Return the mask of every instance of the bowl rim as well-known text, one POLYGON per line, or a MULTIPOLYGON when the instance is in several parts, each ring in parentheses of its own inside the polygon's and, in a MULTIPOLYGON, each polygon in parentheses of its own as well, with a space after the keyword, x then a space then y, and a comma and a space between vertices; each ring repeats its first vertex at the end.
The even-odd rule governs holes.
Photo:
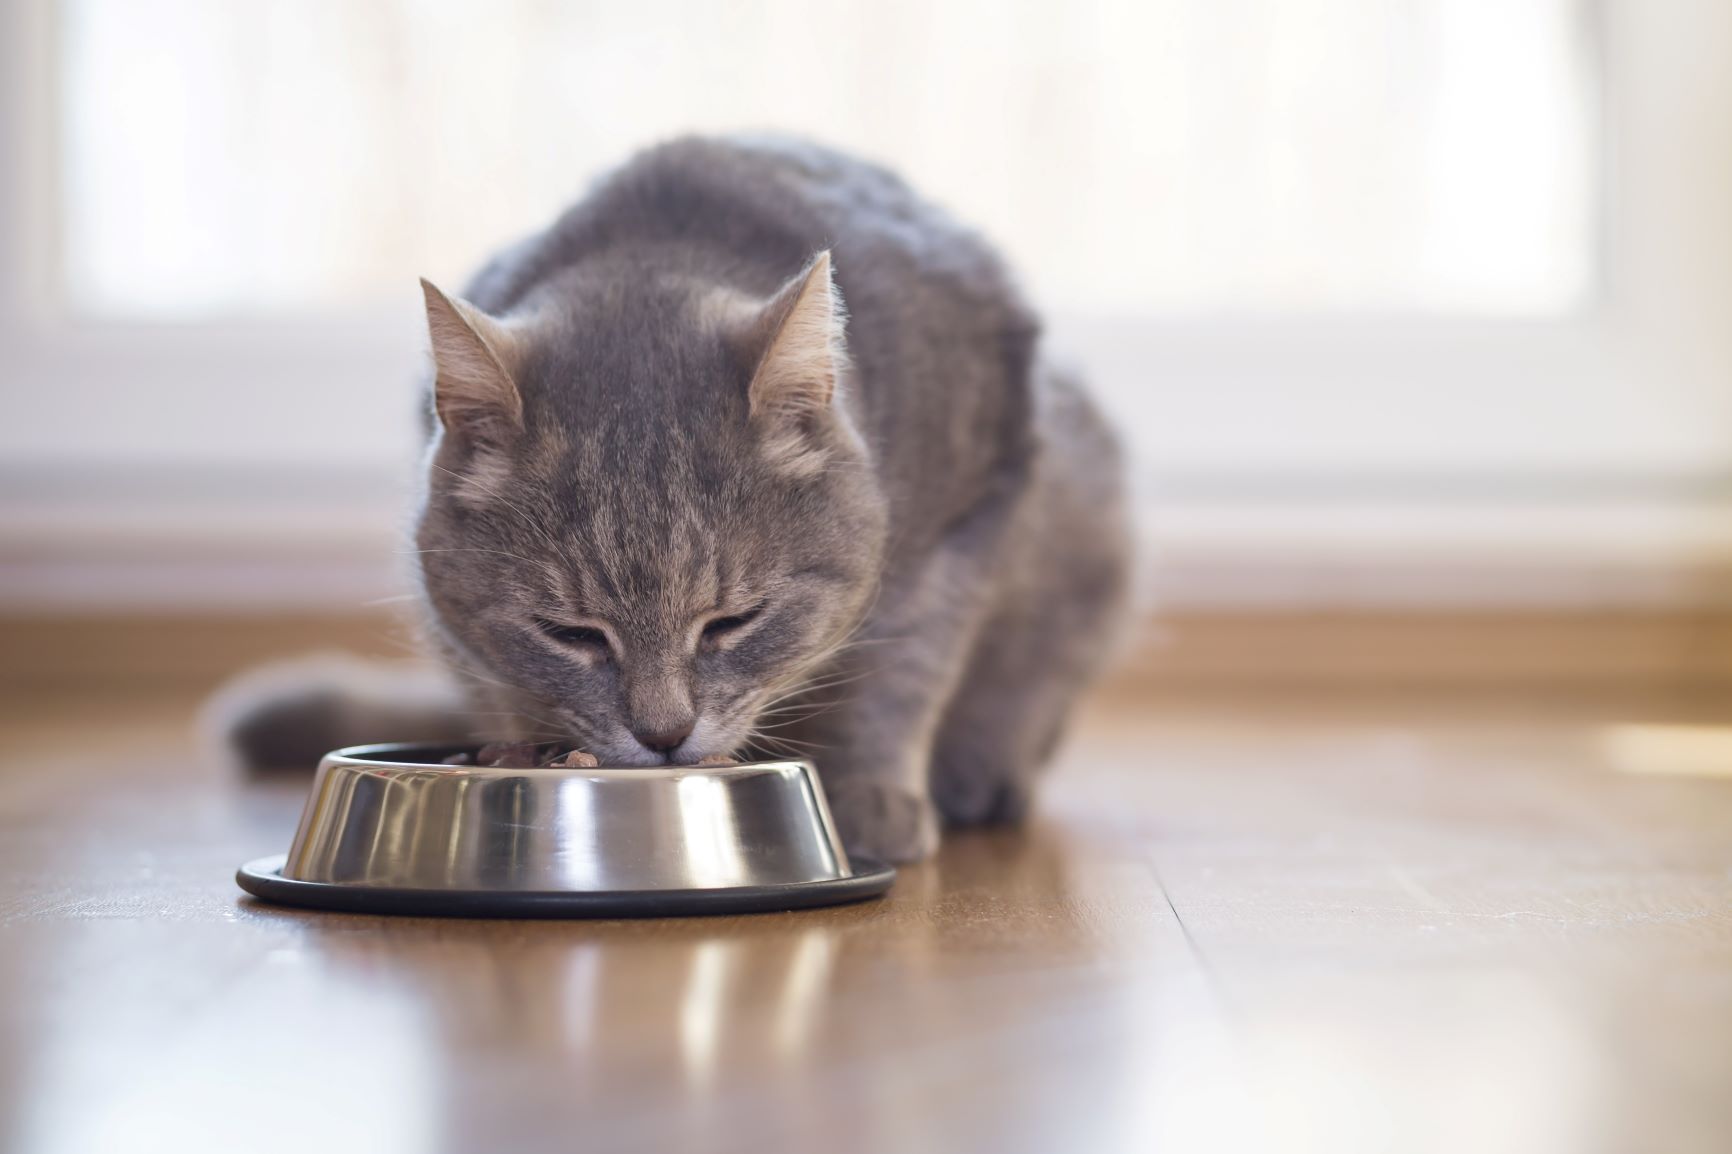
POLYGON ((510 777, 528 775, 554 775, 630 779, 676 779, 696 776, 720 778, 774 773, 780 776, 817 776, 813 762, 799 758, 787 758, 768 761, 744 762, 728 766, 683 765, 568 767, 503 767, 446 765, 436 761, 405 761, 381 757, 382 753, 436 752, 480 748, 481 742, 387 742, 343 747, 324 754, 319 769, 339 767, 371 770, 414 771, 481 777, 510 777))
POLYGON ((276 854, 243 863, 234 874, 237 885, 253 897, 274 905, 377 915, 441 916, 483 918, 651 918, 677 916, 776 913, 853 903, 883 896, 898 875, 895 866, 862 856, 840 877, 731 887, 616 890, 482 890, 398 887, 351 883, 310 882, 284 877, 281 873, 287 854, 276 854))

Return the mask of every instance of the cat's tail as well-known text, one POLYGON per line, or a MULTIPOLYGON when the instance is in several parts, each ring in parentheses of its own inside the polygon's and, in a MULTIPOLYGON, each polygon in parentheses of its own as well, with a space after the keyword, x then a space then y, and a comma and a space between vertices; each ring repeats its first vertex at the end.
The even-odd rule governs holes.
POLYGON ((445 674, 421 664, 367 660, 345 654, 323 654, 266 665, 243 673, 219 688, 205 705, 201 725, 207 738, 233 765, 248 771, 291 769, 311 771, 325 753, 344 746, 382 742, 466 742, 472 737, 461 693, 445 674))

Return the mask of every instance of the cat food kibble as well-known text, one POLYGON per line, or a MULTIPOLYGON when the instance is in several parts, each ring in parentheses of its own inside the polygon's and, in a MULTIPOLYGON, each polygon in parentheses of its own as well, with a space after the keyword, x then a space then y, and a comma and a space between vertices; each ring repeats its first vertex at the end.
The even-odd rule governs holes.
POLYGON ((595 756, 583 750, 531 742, 494 742, 482 746, 474 756, 462 752, 444 760, 443 765, 475 765, 491 768, 596 768, 600 763, 595 756))
POLYGON ((484 767, 501 768, 537 768, 541 763, 541 746, 531 742, 495 742, 482 746, 476 756, 477 764, 484 767))
MULTIPOLYGON (((482 746, 474 755, 462 751, 443 759, 440 764, 452 766, 475 766, 491 768, 549 768, 570 769, 599 767, 600 761, 595 755, 580 749, 530 742, 493 742, 482 746)), ((740 762, 727 756, 711 756, 698 761, 694 766, 714 768, 737 766, 740 762)))

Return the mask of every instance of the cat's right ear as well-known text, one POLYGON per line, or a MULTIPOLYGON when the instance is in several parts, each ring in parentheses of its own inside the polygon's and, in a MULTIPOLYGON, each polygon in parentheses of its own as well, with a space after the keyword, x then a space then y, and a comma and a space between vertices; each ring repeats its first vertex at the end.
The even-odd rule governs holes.
POLYGON ((845 310, 833 277, 830 251, 821 251, 769 301, 759 306, 745 330, 745 341, 757 351, 748 391, 749 416, 759 431, 764 453, 777 467, 792 475, 807 475, 823 469, 830 448, 840 439, 857 441, 841 402, 849 362, 844 338, 845 310))
POLYGON ((422 279, 435 373, 434 399, 437 415, 446 432, 481 445, 503 445, 523 429, 522 399, 513 378, 513 367, 519 359, 517 336, 512 329, 461 298, 449 296, 430 282, 422 279))

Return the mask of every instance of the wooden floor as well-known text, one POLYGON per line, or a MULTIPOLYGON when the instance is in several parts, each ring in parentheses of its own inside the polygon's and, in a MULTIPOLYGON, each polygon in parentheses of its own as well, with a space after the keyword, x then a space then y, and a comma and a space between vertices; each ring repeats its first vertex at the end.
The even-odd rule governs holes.
POLYGON ((298 786, 240 786, 193 750, 184 697, 23 696, 0 706, 0 1048, 0 1114, 11 1151, 185 1152, 888 1151, 1715 1152, 1732 1142, 1732 731, 1705 728, 1732 710, 1664 699, 1551 700, 1516 693, 1426 701, 1337 693, 1325 698, 1249 695, 1190 700, 1119 695, 1089 715, 1026 832, 954 837, 938 860, 907 872, 884 902, 804 914, 650 922, 560 923, 399 920, 286 912, 244 899, 229 879, 240 860, 284 849, 299 806, 298 786))

